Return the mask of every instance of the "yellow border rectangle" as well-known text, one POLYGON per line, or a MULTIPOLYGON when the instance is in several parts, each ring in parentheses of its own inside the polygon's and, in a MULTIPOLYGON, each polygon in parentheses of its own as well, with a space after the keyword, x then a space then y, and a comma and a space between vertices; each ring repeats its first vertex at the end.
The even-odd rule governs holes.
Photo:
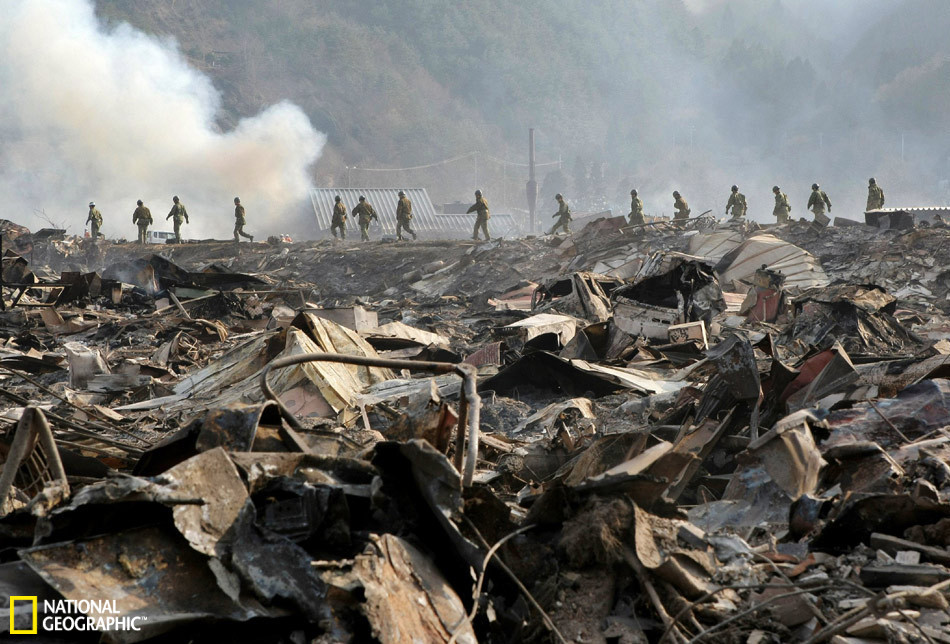
POLYGON ((9 632, 11 635, 28 634, 37 634, 38 630, 38 600, 37 596, 9 596, 10 626, 9 632), (15 617, 14 604, 16 600, 30 600, 32 603, 32 630, 17 630, 14 628, 15 624, 15 617))

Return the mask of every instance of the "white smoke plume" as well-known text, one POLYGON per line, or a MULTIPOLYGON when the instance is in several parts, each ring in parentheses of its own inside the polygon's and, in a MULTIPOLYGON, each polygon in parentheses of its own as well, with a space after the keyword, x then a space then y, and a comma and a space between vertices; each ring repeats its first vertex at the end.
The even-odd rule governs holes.
POLYGON ((247 209, 247 230, 256 236, 284 232, 305 203, 310 183, 309 167, 318 157, 325 140, 298 107, 285 101, 241 122, 232 131, 221 133, 214 125, 221 98, 209 79, 188 65, 174 41, 151 37, 125 24, 109 29, 98 22, 90 0, 5 0, 0 15, 0 180, 0 190, 7 205, 3 216, 34 229, 49 225, 33 212, 44 211, 50 220, 68 225, 68 232, 81 235, 89 201, 95 201, 105 219, 103 231, 108 237, 136 238, 131 216, 138 198, 151 208, 157 230, 172 230, 165 218, 177 194, 188 209, 192 224, 183 228, 186 237, 228 239, 233 229, 233 198, 238 195, 247 209))

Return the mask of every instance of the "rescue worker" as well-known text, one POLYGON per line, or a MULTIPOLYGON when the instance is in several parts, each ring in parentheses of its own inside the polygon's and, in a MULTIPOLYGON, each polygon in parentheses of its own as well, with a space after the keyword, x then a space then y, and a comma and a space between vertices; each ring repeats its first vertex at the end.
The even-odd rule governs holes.
POLYGON ((558 218, 558 220, 554 225, 548 234, 554 235, 557 229, 562 227, 565 233, 570 234, 569 223, 572 219, 572 215, 569 206, 560 193, 557 193, 555 198, 559 205, 558 211, 551 218, 558 218))
POLYGON ((401 231, 404 229, 413 236, 413 240, 417 239, 416 233, 411 229, 410 224, 412 217, 412 203, 406 196, 405 192, 400 190, 398 194, 399 198, 396 211, 397 224, 396 228, 397 240, 403 240, 401 231))
POLYGON ((691 211, 686 201, 682 197, 678 191, 674 191, 672 195, 674 198, 674 209, 675 211, 673 219, 675 221, 688 220, 691 211))
POLYGON ((732 219, 738 219, 743 218, 747 210, 747 204, 745 195, 740 193, 737 185, 733 185, 731 188, 731 194, 727 202, 725 213, 729 215, 730 207, 732 211, 732 219))
POLYGON ((367 202, 365 196, 360 195, 358 204, 353 208, 352 213, 357 219, 360 230, 362 241, 370 241, 368 231, 370 223, 374 219, 379 222, 378 216, 372 205, 367 202))
POLYGON ((826 206, 829 213, 831 210, 831 203, 826 193, 822 190, 820 188, 819 184, 815 183, 812 186, 812 192, 807 203, 806 207, 812 211, 818 220, 818 215, 824 216, 826 206))
POLYGON ((346 232, 347 209, 340 196, 338 195, 334 197, 335 204, 333 210, 331 226, 331 231, 334 237, 337 238, 337 227, 340 231, 340 238, 345 240, 346 232))
POLYGON ((180 229, 182 222, 189 223, 189 218, 185 206, 180 201, 178 196, 173 196, 173 205, 170 211, 166 217, 166 221, 172 217, 173 219, 174 230, 176 241, 179 245, 182 241, 180 233, 180 229))
POLYGON ((634 189, 630 191, 631 199, 631 210, 628 216, 628 221, 630 225, 642 225, 645 223, 643 209, 643 202, 638 196, 638 191, 634 189))
POLYGON ((235 205, 235 225, 233 233, 235 243, 239 243, 239 236, 247 238, 253 243, 254 237, 251 235, 244 232, 243 228, 246 224, 246 214, 244 206, 241 203, 239 197, 235 197, 233 201, 235 205))
POLYGON ((146 244, 147 229, 153 222, 152 216, 149 209, 145 207, 142 200, 137 200, 137 206, 132 217, 132 222, 138 226, 138 242, 141 244, 146 244))
POLYGON ((86 223, 90 224, 91 238, 96 240, 100 235, 100 231, 103 221, 102 216, 96 207, 95 203, 91 201, 88 206, 89 207, 89 211, 86 223))
POLYGON ((787 195, 781 192, 779 186, 773 186, 772 190, 775 196, 775 204, 773 210, 773 216, 776 216, 778 225, 786 224, 789 220, 790 206, 787 195))
POLYGON ((479 228, 483 231, 486 241, 490 240, 487 225, 488 220, 490 217, 490 212, 489 207, 480 190, 475 190, 475 203, 466 211, 468 215, 473 212, 477 213, 473 231, 473 240, 478 240, 479 228))
POLYGON ((884 192, 882 188, 876 184, 876 180, 870 177, 869 181, 867 203, 866 211, 875 210, 883 207, 885 200, 884 192))

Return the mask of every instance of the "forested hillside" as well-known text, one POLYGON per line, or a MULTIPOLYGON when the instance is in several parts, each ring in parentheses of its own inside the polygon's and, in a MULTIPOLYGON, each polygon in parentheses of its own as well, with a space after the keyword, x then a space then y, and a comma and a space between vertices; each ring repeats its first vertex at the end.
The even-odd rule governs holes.
POLYGON ((476 182, 512 207, 523 207, 524 169, 498 160, 525 162, 527 127, 536 127, 539 161, 563 160, 563 177, 548 180, 571 191, 578 202, 618 204, 631 185, 637 185, 662 211, 673 187, 717 205, 732 182, 748 183, 753 216, 775 182, 801 193, 815 179, 850 202, 858 203, 868 174, 882 174, 882 184, 902 191, 909 200, 938 199, 937 182, 945 176, 950 65, 944 35, 950 25, 950 3, 938 0, 848 2, 827 13, 818 2, 767 1, 585 0, 433 2, 429 0, 368 1, 242 0, 98 0, 97 13, 109 22, 127 21, 147 32, 175 37, 192 64, 202 67, 223 93, 220 127, 284 98, 297 103, 329 140, 314 175, 320 185, 424 183, 437 199, 467 199, 476 182), (416 166, 474 152, 482 154, 421 171, 388 173, 365 169, 416 166))

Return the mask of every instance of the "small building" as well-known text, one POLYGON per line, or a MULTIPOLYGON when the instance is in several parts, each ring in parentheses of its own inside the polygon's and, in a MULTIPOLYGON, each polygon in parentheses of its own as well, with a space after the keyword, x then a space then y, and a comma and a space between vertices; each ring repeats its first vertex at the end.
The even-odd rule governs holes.
POLYGON ((911 229, 922 224, 933 225, 941 221, 950 225, 950 207, 944 206, 927 207, 884 208, 865 211, 865 221, 868 225, 884 229, 911 229))
MULTIPOLYGON (((376 211, 379 218, 383 235, 395 235, 396 225, 396 209, 400 188, 314 188, 309 192, 316 219, 319 237, 331 236, 330 229, 335 196, 340 196, 349 214, 358 203, 359 196, 363 195, 376 211)), ((421 238, 436 239, 471 238, 476 214, 441 214, 436 210, 425 188, 402 188, 412 203, 413 209, 412 227, 421 238)), ((520 228, 512 215, 493 212, 489 224, 489 229, 492 236, 512 237, 521 234, 520 228)), ((348 235, 359 236, 358 221, 349 215, 346 226, 348 235)), ((370 229, 370 235, 380 236, 379 229, 374 222, 370 229)))

